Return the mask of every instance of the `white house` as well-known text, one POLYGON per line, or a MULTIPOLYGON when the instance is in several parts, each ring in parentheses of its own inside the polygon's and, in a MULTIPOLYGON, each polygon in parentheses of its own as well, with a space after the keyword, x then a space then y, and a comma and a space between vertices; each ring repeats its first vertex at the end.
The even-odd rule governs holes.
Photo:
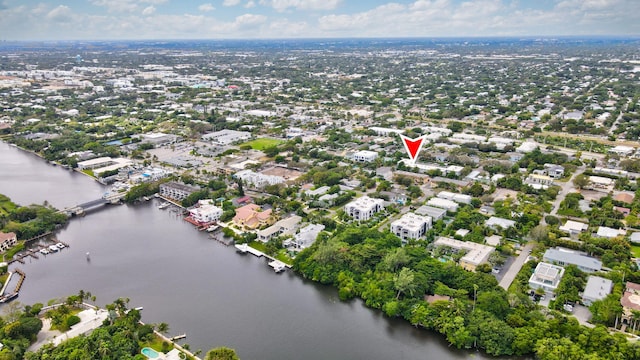
POLYGON ((498 217, 492 216, 485 223, 486 226, 495 228, 499 227, 503 229, 506 229, 510 227, 514 227, 517 223, 515 221, 498 217))
POLYGON ((289 217, 278 221, 269 227, 263 230, 260 230, 257 232, 258 240, 262 242, 268 242, 272 238, 279 235, 289 235, 294 233, 302 219, 299 215, 293 215, 289 217))
POLYGON ((391 232, 398 236, 403 240, 410 238, 413 239, 417 239, 425 235, 426 231, 430 229, 432 224, 432 218, 428 216, 423 216, 412 213, 406 213, 399 219, 392 222, 390 228, 391 232))
POLYGON ((588 224, 575 221, 571 220, 567 220, 565 224, 559 227, 559 230, 566 232, 573 236, 580 234, 582 232, 586 231, 588 228, 588 224))
POLYGON ((604 226, 599 226, 596 235, 599 237, 611 239, 619 236, 623 236, 626 235, 626 230, 622 229, 617 229, 611 228, 604 226))
POLYGON ((586 306, 590 306, 595 301, 604 299, 607 295, 611 293, 613 287, 613 283, 611 280, 596 276, 589 276, 582 297, 583 302, 586 306))
POLYGON ((312 245, 315 241, 322 230, 324 230, 325 226, 321 224, 310 224, 300 229, 300 231, 294 235, 294 239, 290 243, 295 250, 302 250, 312 245))
POLYGON ((214 200, 208 199, 206 200, 200 200, 197 207, 189 210, 192 219, 200 223, 210 223, 219 220, 223 213, 222 209, 212 204, 214 200))
POLYGON ((378 156, 377 152, 366 150, 363 150, 353 153, 351 157, 353 161, 360 162, 372 162, 376 160, 378 156))
POLYGON ((431 206, 444 209, 451 212, 456 212, 459 206, 456 202, 449 200, 435 197, 428 200, 427 205, 431 206))
POLYGON ((455 193, 447 191, 442 191, 436 195, 438 196, 436 197, 443 199, 450 200, 459 203, 466 204, 470 204, 472 199, 471 195, 461 194, 455 193))
POLYGON ((531 276, 529 280, 529 286, 534 289, 542 288, 543 290, 552 292, 556 290, 561 280, 565 270, 562 267, 547 263, 543 262, 539 262, 534 272, 531 276))
POLYGON ((271 175, 267 175, 255 172, 251 170, 242 170, 233 175, 234 178, 241 179, 244 183, 250 187, 256 188, 260 189, 268 185, 274 185, 286 182, 284 178, 280 176, 271 175))
POLYGON ((466 251, 466 253, 459 261, 460 265, 466 270, 474 272, 478 265, 487 262, 490 255, 495 249, 493 247, 472 242, 455 240, 447 237, 440 237, 432 244, 435 246, 443 246, 454 249, 466 251))
POLYGON ((17 237, 15 233, 11 232, 7 233, 0 232, 0 251, 6 251, 15 245, 16 245, 17 241, 17 237))
POLYGON ((344 208, 345 212, 355 220, 360 221, 364 221, 368 220, 376 213, 384 209, 384 200, 376 198, 371 198, 367 196, 363 196, 347 204, 344 208))

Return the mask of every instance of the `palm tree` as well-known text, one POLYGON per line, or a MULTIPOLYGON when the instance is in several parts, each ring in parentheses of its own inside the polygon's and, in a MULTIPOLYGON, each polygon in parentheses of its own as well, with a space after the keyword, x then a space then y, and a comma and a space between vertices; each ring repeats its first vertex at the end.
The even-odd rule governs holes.
POLYGON ((157 324, 157 331, 164 334, 165 332, 166 334, 169 330, 169 326, 167 323, 163 322, 157 324))
POLYGON ((414 273, 410 268, 403 267, 400 271, 394 278, 394 286, 397 291, 396 299, 400 298, 400 294, 406 294, 413 295, 416 289, 416 285, 414 281, 414 273))
POLYGON ((640 311, 638 310, 631 310, 632 316, 631 315, 631 319, 633 322, 633 328, 632 326, 633 333, 635 333, 638 320, 640 320, 640 311))

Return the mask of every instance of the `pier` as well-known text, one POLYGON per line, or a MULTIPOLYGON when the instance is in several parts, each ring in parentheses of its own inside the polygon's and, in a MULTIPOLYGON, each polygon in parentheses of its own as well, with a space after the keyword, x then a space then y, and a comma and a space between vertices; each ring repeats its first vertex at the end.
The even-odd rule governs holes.
POLYGON ((233 245, 236 247, 237 251, 243 254, 249 253, 259 258, 264 257, 270 261, 268 265, 272 267, 276 272, 280 272, 287 268, 291 268, 292 266, 281 261, 258 250, 252 247, 245 243, 246 244, 239 244, 233 245))

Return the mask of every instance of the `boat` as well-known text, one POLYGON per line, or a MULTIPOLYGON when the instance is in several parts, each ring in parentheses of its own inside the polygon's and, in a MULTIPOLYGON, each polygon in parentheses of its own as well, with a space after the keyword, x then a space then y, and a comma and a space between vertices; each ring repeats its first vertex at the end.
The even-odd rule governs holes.
POLYGON ((51 245, 47 248, 49 248, 50 252, 56 252, 60 249, 55 245, 51 245))
POLYGON ((54 245, 59 249, 63 249, 67 246, 66 245, 62 243, 58 243, 54 245))
POLYGON ((245 244, 236 244, 235 246, 238 252, 242 253, 243 254, 248 252, 249 248, 248 244, 244 243, 245 244))
POLYGON ((286 269, 286 265, 282 262, 278 260, 274 260, 268 263, 268 265, 272 267, 276 273, 278 273, 282 272, 286 269))
POLYGON ((14 293, 0 297, 0 303, 6 303, 18 297, 18 293, 16 292, 14 293))
POLYGON ((217 230, 220 227, 217 225, 212 225, 207 228, 208 233, 209 232, 212 232, 217 230))
POLYGON ((44 255, 46 255, 50 253, 49 250, 48 250, 45 248, 41 249, 40 248, 39 252, 44 255))
POLYGON ((86 260, 89 261, 90 261, 90 254, 88 251, 86 254, 86 260))
POLYGON ((170 206, 170 203, 166 202, 164 203, 159 205, 158 208, 162 210, 163 209, 165 209, 170 206))
POLYGON ((151 198, 147 196, 145 196, 142 198, 146 201, 152 200, 151 199, 151 198))

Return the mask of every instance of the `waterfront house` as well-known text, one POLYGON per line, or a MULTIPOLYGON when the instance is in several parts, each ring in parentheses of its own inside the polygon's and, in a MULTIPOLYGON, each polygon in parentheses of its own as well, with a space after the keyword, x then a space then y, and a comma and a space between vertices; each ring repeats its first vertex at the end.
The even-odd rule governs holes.
POLYGON ((272 225, 263 230, 257 231, 257 239, 262 242, 266 243, 274 237, 281 235, 290 235, 294 233, 302 219, 299 215, 293 215, 292 216, 278 221, 272 225))
POLYGON ((240 227, 245 227, 251 229, 255 229, 261 226, 268 225, 272 222, 272 211, 273 210, 269 209, 262 211, 259 205, 253 204, 249 204, 236 209, 235 208, 236 215, 233 219, 234 224, 240 227))
POLYGON ((13 232, 6 233, 2 232, 0 232, 0 251, 4 252, 5 251, 6 251, 17 244, 17 237, 15 233, 13 232))
POLYGON ((214 201, 211 199, 207 199, 205 200, 199 200, 197 207, 193 208, 189 210, 191 216, 193 220, 201 224, 211 223, 219 220, 223 213, 222 209, 214 205, 214 201))
POLYGON ((325 226, 321 224, 310 224, 302 228, 301 228, 299 232, 294 235, 294 239, 290 241, 286 244, 292 246, 293 250, 300 251, 312 245, 315 241, 322 230, 324 230, 325 226))

